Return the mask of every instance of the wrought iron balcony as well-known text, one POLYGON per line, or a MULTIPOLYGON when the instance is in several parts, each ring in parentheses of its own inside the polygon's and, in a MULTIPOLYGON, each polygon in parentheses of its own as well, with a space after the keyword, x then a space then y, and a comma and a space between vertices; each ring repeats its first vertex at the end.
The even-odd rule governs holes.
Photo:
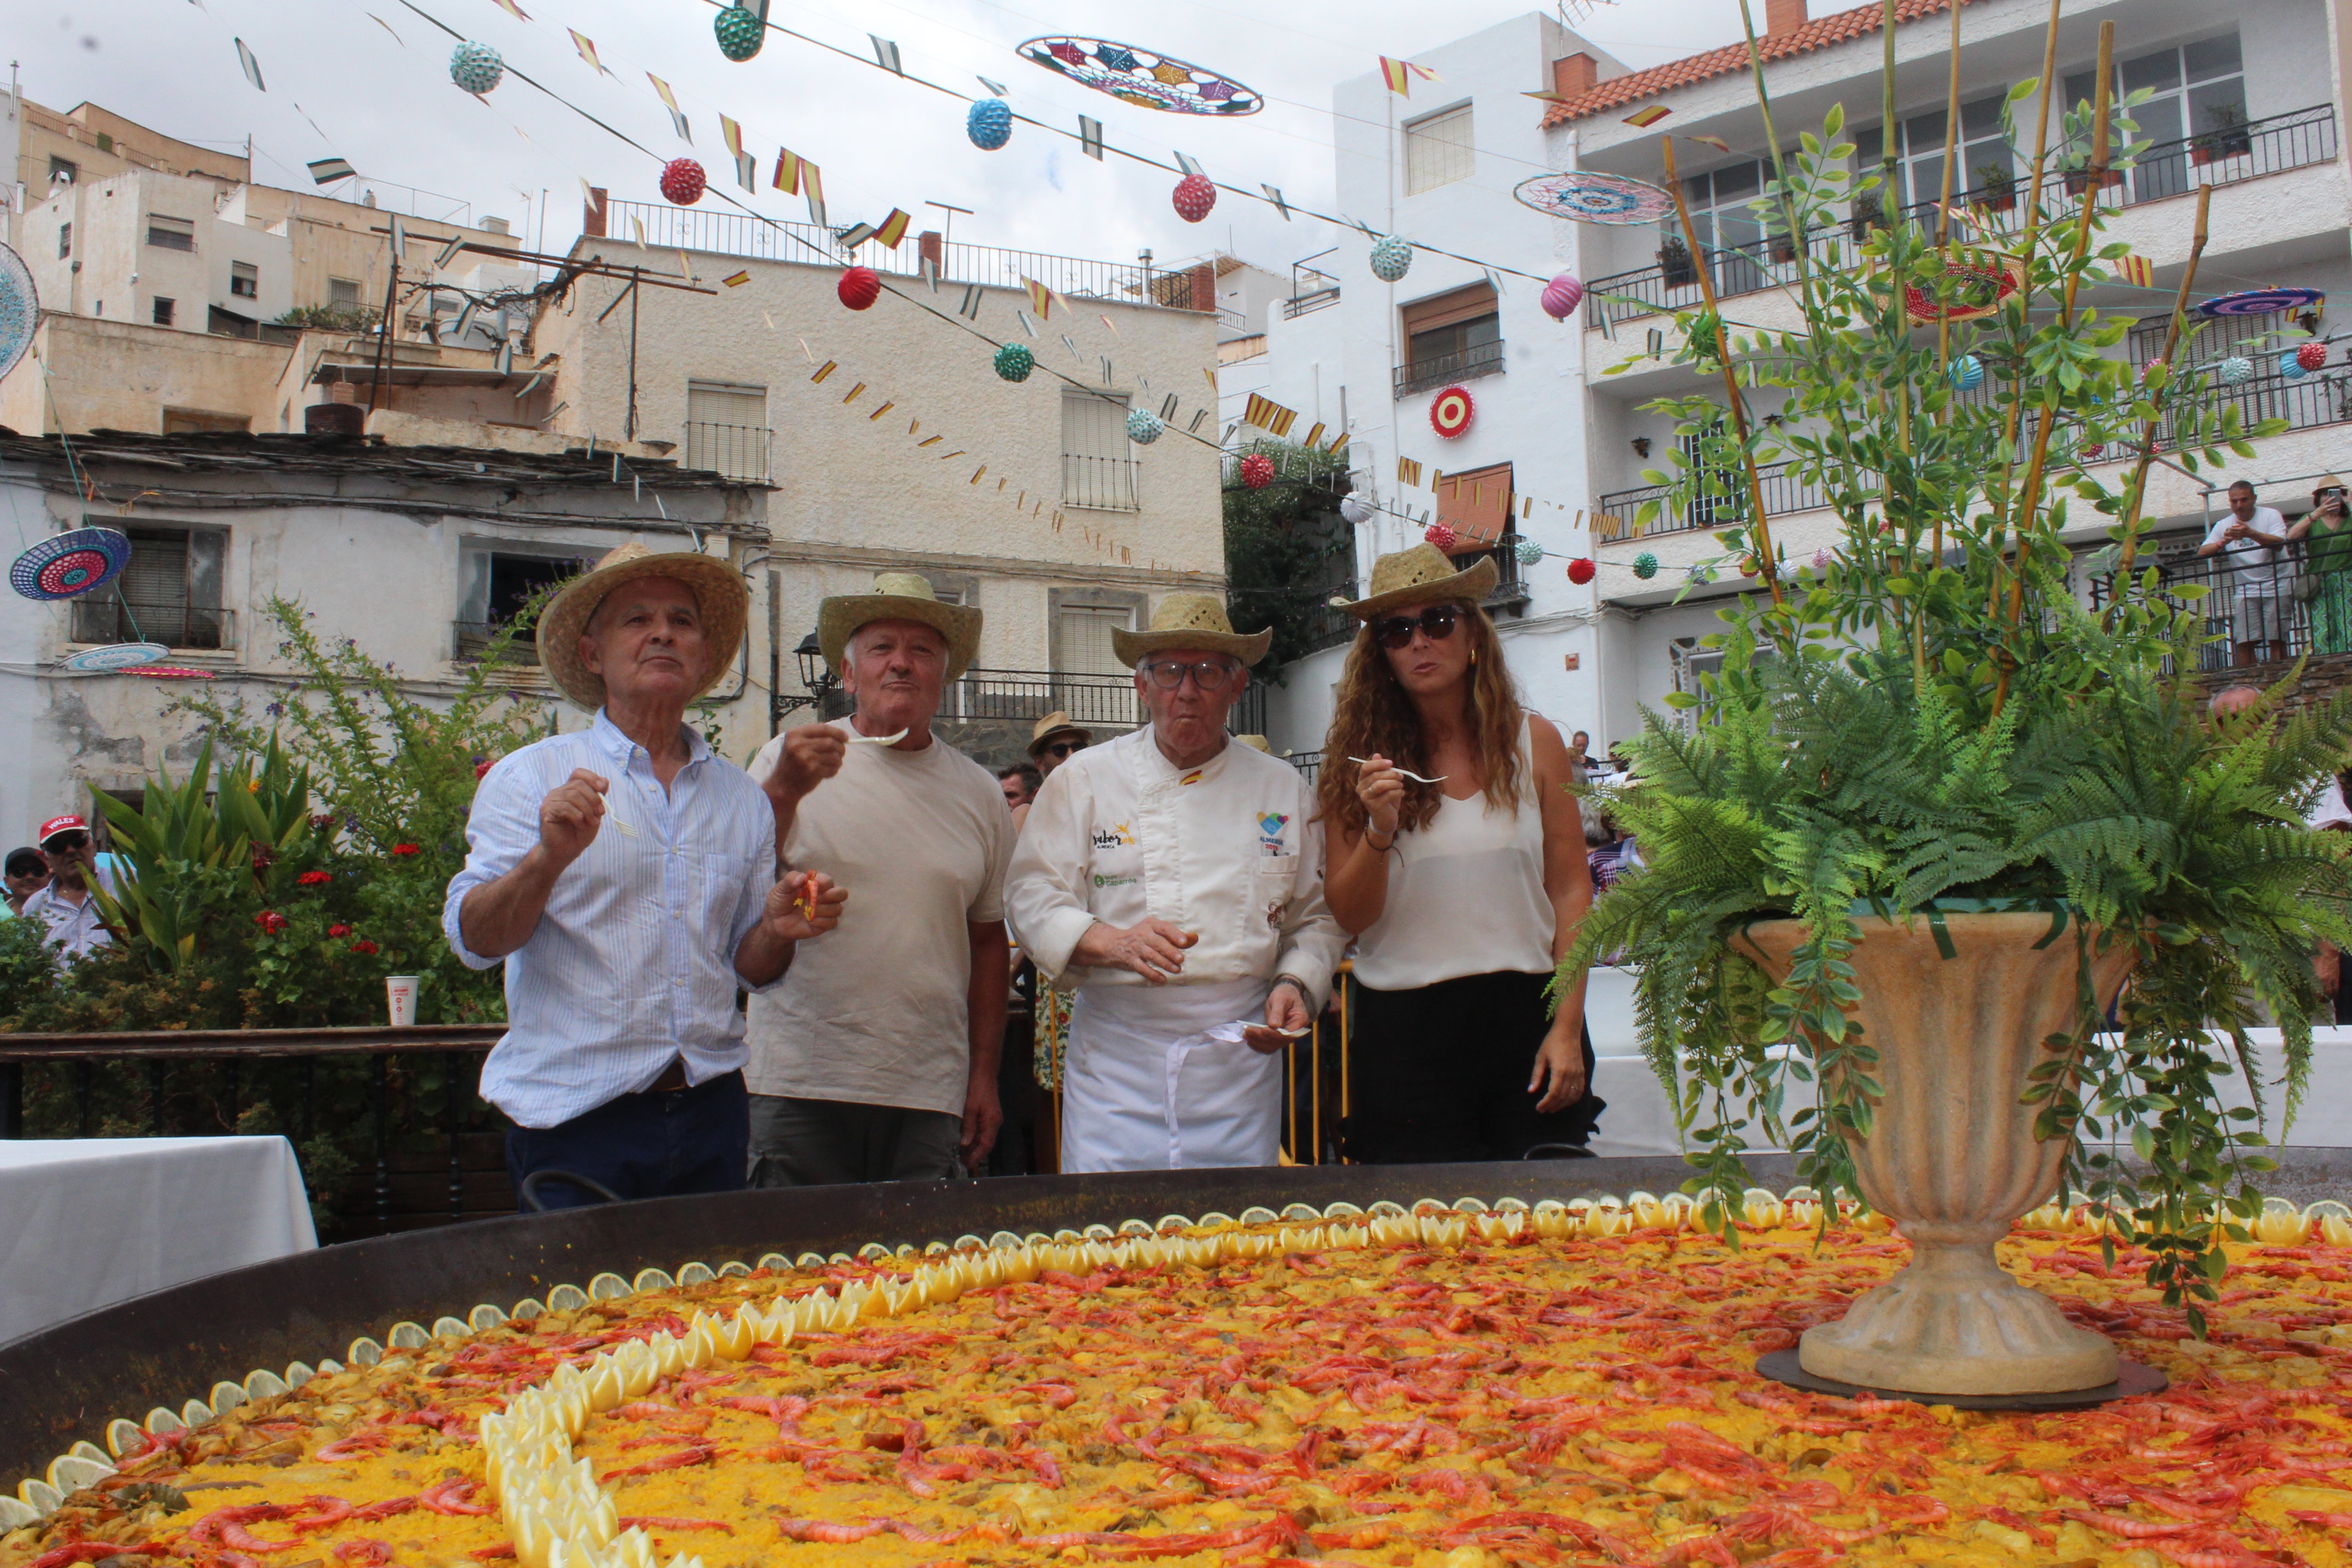
POLYGON ((231 650, 237 647, 236 612, 227 609, 190 605, 185 600, 162 601, 131 600, 110 594, 73 602, 71 637, 76 643, 108 644, 136 641, 160 643, 176 650, 231 650))
POLYGON ((1396 367, 1393 373, 1393 396, 1401 398, 1426 389, 1472 378, 1505 372, 1505 344, 1499 340, 1453 353, 1413 362, 1396 367))
MULTIPOLYGON (((1005 720, 1031 723, 1051 712, 1063 711, 1079 727, 1125 731, 1139 727, 1149 719, 1135 693, 1132 677, 1126 674, 1055 672, 972 668, 946 688, 938 717, 943 721, 1005 720)), ((1233 707, 1228 726, 1236 733, 1263 733, 1265 721, 1265 689, 1254 679, 1233 707)))
POLYGON ((1139 510, 1137 481, 1139 464, 1132 459, 1066 454, 1063 455, 1063 503, 1067 506, 1093 510, 1133 511, 1139 510))
POLYGON ((769 428, 690 422, 686 426, 685 468, 713 471, 730 478, 764 483, 770 481, 772 433, 769 428))

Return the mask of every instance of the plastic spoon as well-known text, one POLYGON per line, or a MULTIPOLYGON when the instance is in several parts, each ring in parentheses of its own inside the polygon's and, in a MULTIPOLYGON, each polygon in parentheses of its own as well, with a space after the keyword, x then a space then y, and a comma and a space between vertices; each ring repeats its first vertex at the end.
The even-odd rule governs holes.
MULTIPOLYGON (((1448 775, 1442 775, 1436 778, 1428 778, 1401 768, 1394 769, 1403 778, 1430 784, 1443 784, 1448 775)), ((1370 765, 1370 759, 1349 757, 1349 761, 1360 764, 1370 765)))
POLYGON ((903 727, 899 731, 885 736, 870 736, 859 734, 849 737, 847 743, 865 743, 879 745, 893 745, 903 740, 909 731, 903 727))

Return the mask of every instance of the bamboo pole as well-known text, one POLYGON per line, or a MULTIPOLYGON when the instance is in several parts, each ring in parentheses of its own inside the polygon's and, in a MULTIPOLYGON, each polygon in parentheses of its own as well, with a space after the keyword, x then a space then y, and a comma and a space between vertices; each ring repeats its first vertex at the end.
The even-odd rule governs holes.
MULTIPOLYGON (((2179 372, 2172 363, 2181 334, 2186 310, 2202 253, 2208 239, 2208 215, 2212 185, 2200 184, 2191 246, 2170 319, 2162 358, 2171 374, 2179 372)), ((2154 417, 2145 423, 2139 457, 2129 490, 2118 563, 2118 574, 2128 574, 2136 556, 2137 525, 2142 512, 2146 482, 2155 454, 2159 419, 2154 417)))
MULTIPOLYGON (((1951 17, 1946 137, 1937 236, 1937 247, 1940 256, 1948 243, 1950 208, 1955 175, 1959 111, 1960 0, 1948 0, 1951 17)), ((1938 377, 1948 376, 1950 324, 1948 315, 1939 312, 1937 364, 1938 377)), ((1943 513, 1939 509, 1934 521, 1933 556, 1940 564, 1943 551, 1943 513)), ((1945 423, 1949 424, 1950 405, 1947 403, 1945 423)))

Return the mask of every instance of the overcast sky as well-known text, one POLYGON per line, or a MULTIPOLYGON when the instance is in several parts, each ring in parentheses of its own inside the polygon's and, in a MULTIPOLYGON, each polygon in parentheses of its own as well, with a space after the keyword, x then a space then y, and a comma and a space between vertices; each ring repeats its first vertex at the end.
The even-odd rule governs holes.
MULTIPOLYGON (((528 24, 485 0, 415 0, 425 11, 665 157, 690 153, 725 178, 718 114, 736 118, 762 164, 761 195, 743 198, 771 217, 805 218, 803 203, 764 187, 780 143, 822 165, 832 222, 877 221, 895 205, 936 227, 935 199, 974 210, 954 221, 956 240, 1120 261, 1149 245, 1163 263, 1221 247, 1277 268, 1332 243, 1331 230, 1227 195, 1204 224, 1187 226, 1170 209, 1171 175, 1129 163, 1088 161, 1070 140, 1017 124, 1010 147, 986 154, 967 142, 961 102, 773 32, 759 58, 739 66, 719 54, 702 0, 520 0, 528 24), (681 145, 646 77, 650 70, 671 82, 691 123, 694 146, 681 145), (612 76, 596 77, 573 52, 567 26, 593 37, 612 76)), ((260 182, 309 188, 305 163, 336 153, 352 162, 380 195, 430 216, 499 215, 537 238, 541 189, 549 248, 561 249, 578 231, 582 177, 625 199, 658 201, 653 161, 512 78, 481 104, 449 83, 450 37, 394 0, 15 0, 7 41, 26 96, 61 110, 87 99, 183 140, 239 149, 249 133, 260 182), (240 73, 232 39, 240 36, 257 56, 268 91, 257 94, 240 73)), ((1016 111, 1072 129, 1080 111, 1102 120, 1108 141, 1163 158, 1181 147, 1221 179, 1251 187, 1262 180, 1329 210, 1331 85, 1374 68, 1379 53, 1405 58, 1531 9, 1507 0, 1407 5, 1403 0, 1069 0, 1058 11, 1036 0, 772 0, 772 20, 870 59, 869 31, 897 41, 908 73, 973 93, 982 74, 1008 87, 1016 111), (1270 100, 1260 115, 1214 123, 1130 107, 1048 74, 1012 52, 1027 37, 1079 30, 1165 51, 1236 78, 1270 100)), ((1734 0, 1630 0, 1591 7, 1579 30, 1636 68, 1734 40, 1738 32, 1734 0)))

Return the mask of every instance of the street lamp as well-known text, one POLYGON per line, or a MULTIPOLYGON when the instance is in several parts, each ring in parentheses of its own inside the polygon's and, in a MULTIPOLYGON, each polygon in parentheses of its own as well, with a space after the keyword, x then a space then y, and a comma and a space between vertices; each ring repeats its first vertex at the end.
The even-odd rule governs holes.
POLYGON ((772 712, 778 722, 786 714, 799 708, 821 706, 824 700, 839 685, 822 652, 817 634, 812 630, 797 646, 793 652, 806 695, 794 695, 777 692, 772 695, 772 712))

